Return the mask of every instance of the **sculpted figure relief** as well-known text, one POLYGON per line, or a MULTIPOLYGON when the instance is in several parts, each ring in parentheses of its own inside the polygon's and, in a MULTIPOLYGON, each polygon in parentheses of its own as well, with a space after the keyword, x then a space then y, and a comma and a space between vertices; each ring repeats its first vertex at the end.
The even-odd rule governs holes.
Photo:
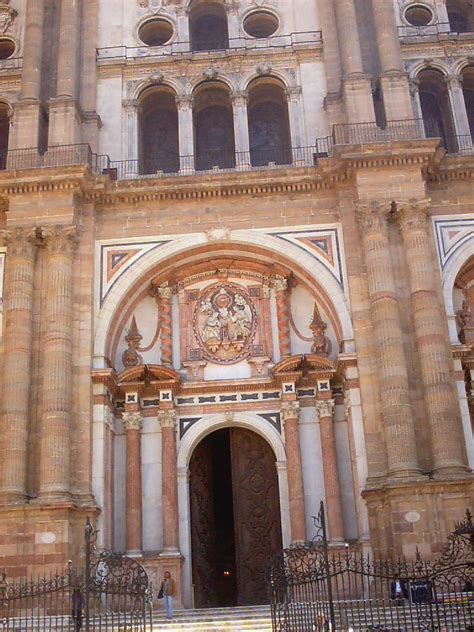
POLYGON ((195 333, 203 352, 204 357, 215 362, 225 364, 238 362, 249 354, 250 345, 255 335, 256 325, 256 315, 254 307, 244 288, 229 284, 221 284, 208 287, 202 293, 196 306, 193 323, 195 333))

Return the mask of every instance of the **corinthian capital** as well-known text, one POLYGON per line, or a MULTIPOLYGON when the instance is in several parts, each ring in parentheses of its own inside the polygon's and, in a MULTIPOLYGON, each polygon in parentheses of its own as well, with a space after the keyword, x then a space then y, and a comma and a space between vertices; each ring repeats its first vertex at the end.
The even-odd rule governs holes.
POLYGON ((37 247, 39 243, 38 236, 38 232, 36 228, 29 228, 17 227, 10 230, 0 230, 0 242, 7 247, 9 256, 18 257, 29 259, 34 259, 37 251, 37 247))
POLYGON ((126 430, 141 430, 143 426, 143 415, 139 412, 126 412, 122 414, 122 419, 126 430))
POLYGON ((321 400, 316 402, 316 409, 318 416, 320 420, 324 418, 333 418, 334 408, 335 404, 333 399, 329 399, 327 400, 321 400))
POLYGON ((276 277, 274 281, 274 288, 276 292, 283 292, 287 290, 288 288, 288 281, 285 277, 277 276, 276 277))
POLYGON ((426 230, 427 220, 429 213, 431 203, 431 199, 424 199, 420 200, 414 199, 409 200, 396 201, 396 217, 402 231, 403 232, 408 232, 412 230, 426 230))
POLYGON ((281 415, 283 422, 285 422, 290 419, 294 419, 299 417, 300 405, 298 401, 286 401, 281 404, 281 415))
POLYGON ((372 232, 381 232, 386 230, 387 220, 389 214, 392 208, 392 203, 387 201, 380 202, 376 201, 365 203, 358 203, 356 207, 356 218, 363 235, 372 232))
POLYGON ((165 410, 158 413, 158 419, 162 428, 172 428, 173 430, 176 428, 177 416, 176 411, 172 409, 168 410, 165 410))
POLYGON ((77 226, 50 226, 41 228, 41 232, 43 239, 43 243, 47 251, 51 255, 61 255, 72 256, 78 243, 79 234, 77 226))

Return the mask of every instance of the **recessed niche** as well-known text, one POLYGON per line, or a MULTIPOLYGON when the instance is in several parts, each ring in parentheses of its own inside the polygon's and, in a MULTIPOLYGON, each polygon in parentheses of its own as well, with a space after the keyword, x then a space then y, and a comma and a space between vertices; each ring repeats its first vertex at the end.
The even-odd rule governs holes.
POLYGON ((138 34, 143 43, 149 46, 161 46, 167 43, 172 38, 174 31, 172 24, 166 20, 159 18, 155 18, 146 21, 140 26, 138 34))
POLYGON ((0 60, 5 60, 13 56, 14 52, 15 54, 16 47, 15 43, 11 40, 7 38, 0 38, 0 60))
POLYGON ((277 17, 273 14, 267 11, 254 11, 245 18, 243 25, 245 32, 252 37, 259 39, 270 37, 277 31, 279 24, 277 17))
POLYGON ((404 15, 407 22, 411 25, 417 27, 421 27, 426 26, 430 24, 433 18, 433 14, 431 10, 427 7, 422 5, 414 5, 407 8, 404 15))

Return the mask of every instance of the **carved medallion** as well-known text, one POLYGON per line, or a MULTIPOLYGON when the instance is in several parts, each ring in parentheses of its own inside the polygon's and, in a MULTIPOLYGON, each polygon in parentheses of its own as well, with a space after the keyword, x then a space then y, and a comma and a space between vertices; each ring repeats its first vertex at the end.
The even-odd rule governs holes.
POLYGON ((250 352, 250 346, 255 336, 257 323, 256 310, 245 289, 237 285, 228 283, 210 286, 201 292, 194 311, 193 322, 194 332, 205 358, 219 364, 231 364, 236 363, 247 357, 250 352))

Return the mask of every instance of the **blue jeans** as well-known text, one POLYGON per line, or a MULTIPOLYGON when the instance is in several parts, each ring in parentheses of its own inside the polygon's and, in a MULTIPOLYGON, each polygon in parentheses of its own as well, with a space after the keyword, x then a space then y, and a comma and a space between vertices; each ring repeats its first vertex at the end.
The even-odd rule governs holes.
POLYGON ((164 601, 166 609, 166 614, 168 618, 172 618, 173 616, 173 597, 168 595, 164 595, 164 601))

